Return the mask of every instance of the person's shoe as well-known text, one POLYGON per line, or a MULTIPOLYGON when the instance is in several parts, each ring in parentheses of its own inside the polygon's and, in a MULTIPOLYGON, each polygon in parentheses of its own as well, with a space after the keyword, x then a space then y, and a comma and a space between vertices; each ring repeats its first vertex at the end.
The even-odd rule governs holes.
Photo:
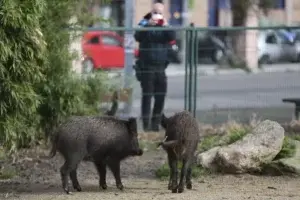
POLYGON ((144 132, 151 132, 152 130, 152 129, 148 127, 145 127, 143 128, 144 132))
POLYGON ((152 124, 152 128, 151 126, 153 132, 159 132, 159 125, 155 125, 157 124, 153 125, 152 124))
POLYGON ((151 130, 151 128, 149 124, 149 120, 143 120, 143 128, 144 132, 150 132, 151 130))
POLYGON ((154 132, 159 132, 159 119, 161 118, 157 117, 152 117, 151 122, 151 130, 154 132))

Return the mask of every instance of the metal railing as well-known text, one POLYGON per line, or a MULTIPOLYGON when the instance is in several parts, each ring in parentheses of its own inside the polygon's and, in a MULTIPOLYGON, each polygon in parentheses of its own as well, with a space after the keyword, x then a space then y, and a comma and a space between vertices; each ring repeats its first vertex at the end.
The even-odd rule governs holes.
MULTIPOLYGON (((281 103, 281 99, 290 97, 295 93, 300 93, 300 82, 293 76, 266 73, 266 70, 273 71, 283 65, 293 65, 291 64, 276 64, 277 60, 264 60, 261 67, 258 59, 267 57, 260 57, 259 36, 260 32, 284 30, 283 29, 299 30, 299 27, 271 26, 273 27, 228 27, 224 28, 216 27, 181 27, 147 28, 135 28, 129 30, 140 31, 177 31, 179 40, 185 40, 186 47, 185 52, 180 52, 186 55, 184 60, 177 64, 170 63, 166 71, 171 71, 171 66, 176 65, 171 73, 177 74, 176 70, 185 72, 179 78, 169 77, 170 84, 177 84, 176 86, 172 85, 167 93, 168 100, 166 101, 165 111, 171 113, 177 112, 184 109, 190 111, 194 116, 203 120, 213 121, 217 123, 225 120, 229 115, 233 116, 236 110, 242 109, 241 113, 248 116, 253 112, 262 113, 265 117, 277 119, 283 121, 293 116, 291 108, 281 103), (205 65, 209 65, 207 71, 215 74, 222 73, 224 63, 213 64, 214 67, 208 64, 199 64, 202 53, 206 51, 213 52, 209 49, 214 47, 204 46, 199 42, 204 32, 215 33, 226 33, 224 38, 220 39, 221 36, 217 34, 212 36, 216 36, 225 48, 229 50, 227 55, 226 66, 229 71, 233 69, 241 74, 226 76, 229 81, 221 80, 216 76, 209 78, 200 75, 209 73, 204 71, 205 65), (244 62, 239 62, 236 58, 243 60, 248 59, 254 64, 256 61, 249 59, 253 53, 253 58, 257 59, 257 63, 258 70, 263 71, 265 70, 265 74, 260 76, 248 76, 241 72, 254 70, 244 62), (277 95, 271 92, 276 90, 278 94, 275 102, 270 101, 268 95, 277 95), (256 34, 251 45, 250 39, 250 35, 244 36, 249 33, 256 34), (240 91, 245 90, 253 93, 253 96, 240 91), (289 82, 283 82, 284 77, 291 78, 289 82), (283 92, 283 87, 287 87, 290 92, 283 92), (244 35, 240 41, 236 40, 239 35, 244 35), (240 50, 238 45, 246 45, 240 50), (242 82, 235 82, 235 78, 242 82), (233 85, 231 88, 225 84, 233 85), (224 116, 217 120, 220 115, 224 116), (265 75, 265 79, 260 77, 265 75), (223 103, 221 99, 226 99, 223 103), (242 87, 243 83, 247 86, 242 87), (241 106, 243 101, 245 105, 241 106), (278 76, 277 79, 272 77, 278 76), (253 98, 256 94, 257 98, 253 98), (240 44, 234 43, 240 42, 240 44)), ((128 29, 119 27, 117 28, 90 28, 83 31, 125 31, 128 29)), ((139 99, 141 95, 139 84, 135 82, 133 99, 139 99)), ((280 47, 288 49, 288 45, 293 46, 293 41, 289 44, 281 41, 277 41, 280 47)), ((133 112, 139 112, 140 108, 137 107, 133 112)), ((297 68, 296 65, 290 68, 297 68)), ((277 48, 272 43, 274 49, 277 48)), ((237 118, 243 118, 238 115, 237 118)), ((283 37, 277 35, 275 37, 283 37)), ((180 45, 180 41, 176 44, 180 45)), ((137 100, 133 103, 139 102, 137 100)))

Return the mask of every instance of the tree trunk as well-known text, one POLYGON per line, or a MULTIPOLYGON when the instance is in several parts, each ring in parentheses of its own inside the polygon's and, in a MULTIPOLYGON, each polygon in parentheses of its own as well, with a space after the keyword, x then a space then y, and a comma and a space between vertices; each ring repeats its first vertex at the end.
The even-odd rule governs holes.
MULTIPOLYGON (((234 55, 231 63, 232 67, 236 68, 244 68, 246 64, 245 57, 246 57, 246 53, 245 48, 246 50, 245 42, 246 38, 245 31, 241 31, 239 30, 237 31, 232 31, 230 35, 231 35, 232 41, 232 46, 234 55)), ((247 17, 247 13, 249 6, 249 0, 242 0, 244 1, 238 0, 231 0, 232 18, 232 26, 235 27, 241 27, 245 26, 247 17)))

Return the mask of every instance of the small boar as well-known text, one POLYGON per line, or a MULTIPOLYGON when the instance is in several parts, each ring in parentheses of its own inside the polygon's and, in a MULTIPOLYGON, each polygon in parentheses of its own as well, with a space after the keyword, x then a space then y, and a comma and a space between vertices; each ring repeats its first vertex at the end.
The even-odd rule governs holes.
POLYGON ((52 149, 50 153, 50 157, 55 157, 57 150, 61 153, 65 160, 65 162, 60 169, 62 181, 62 186, 65 192, 69 195, 68 176, 70 176, 74 189, 81 192, 81 187, 77 179, 77 169, 78 165, 82 160, 95 162, 94 163, 100 177, 99 184, 103 189, 107 189, 106 180, 106 166, 108 166, 112 172, 115 178, 117 188, 123 191, 123 185, 120 176, 120 161, 129 156, 140 156, 144 153, 139 147, 137 135, 137 123, 136 118, 129 118, 128 121, 109 116, 82 116, 78 117, 72 117, 66 122, 59 126, 55 132, 52 142, 52 149))
POLYGON ((185 180, 187 189, 192 189, 192 185, 191 178, 192 170, 191 166, 193 162, 194 158, 194 154, 200 139, 199 132, 199 128, 197 120, 187 111, 182 111, 168 118, 163 114, 161 120, 161 125, 165 130, 165 140, 157 145, 162 147, 168 154, 168 162, 170 169, 170 177, 168 187, 169 190, 172 190, 172 193, 180 193, 184 192, 185 180), (177 169, 178 161, 182 161, 182 166, 179 184, 178 183, 178 171, 177 169))

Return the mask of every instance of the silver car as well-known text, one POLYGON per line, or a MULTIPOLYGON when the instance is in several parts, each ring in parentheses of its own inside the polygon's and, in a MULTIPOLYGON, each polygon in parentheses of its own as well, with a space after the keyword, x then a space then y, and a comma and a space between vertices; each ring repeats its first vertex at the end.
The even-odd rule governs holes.
POLYGON ((279 62, 300 62, 300 44, 297 42, 289 40, 288 38, 283 35, 280 31, 269 30, 267 31, 262 31, 259 33, 258 44, 258 51, 259 63, 262 64, 269 64, 279 62))

